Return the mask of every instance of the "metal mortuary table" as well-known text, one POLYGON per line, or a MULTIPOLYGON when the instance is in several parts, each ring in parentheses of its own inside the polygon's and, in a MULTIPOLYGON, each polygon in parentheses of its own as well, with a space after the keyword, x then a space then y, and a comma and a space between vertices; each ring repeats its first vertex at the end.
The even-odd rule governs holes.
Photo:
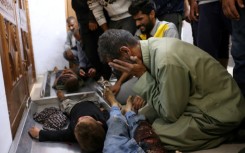
MULTIPOLYGON (((52 93, 50 97, 43 97, 40 99, 28 102, 27 101, 27 106, 25 110, 20 124, 18 128, 17 132, 10 149, 8 153, 56 153, 54 152, 63 153, 79 153, 80 151, 78 144, 74 143, 60 142, 40 142, 37 140, 31 139, 28 133, 29 128, 33 126, 36 126, 40 128, 43 126, 33 120, 33 115, 35 112, 39 112, 44 109, 44 108, 53 106, 55 107, 59 107, 59 102, 56 96, 52 96, 55 94, 55 91, 51 90, 51 94, 52 93)), ((78 99, 84 94, 93 94, 99 97, 99 101, 108 111, 110 107, 107 103, 106 103, 102 97, 102 91, 103 89, 101 85, 94 81, 88 80, 88 81, 79 93, 66 94, 66 96, 72 99, 78 99)))

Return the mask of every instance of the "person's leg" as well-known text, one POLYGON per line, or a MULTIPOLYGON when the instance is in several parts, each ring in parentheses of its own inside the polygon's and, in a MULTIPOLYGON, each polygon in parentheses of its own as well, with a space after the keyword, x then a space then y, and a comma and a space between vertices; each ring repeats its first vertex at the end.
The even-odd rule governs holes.
POLYGON ((230 32, 224 29, 224 31, 222 33, 221 43, 220 48, 218 54, 218 60, 225 69, 227 69, 229 58, 229 53, 230 37, 230 32))
POLYGON ((221 29, 223 28, 221 22, 222 24, 222 19, 219 12, 223 10, 217 8, 221 7, 219 2, 213 2, 211 3, 210 3, 199 5, 199 12, 198 29, 197 42, 197 46, 199 47, 208 53, 213 57, 218 60, 218 56, 221 43, 222 30, 221 29))
POLYGON ((198 21, 192 21, 191 23, 192 33, 193 41, 193 45, 197 46, 197 39, 198 25, 198 21))
POLYGON ((218 9, 220 9, 220 16, 222 19, 221 25, 222 23, 221 28, 222 32, 221 33, 221 41, 219 46, 218 59, 218 60, 224 68, 227 68, 229 59, 230 42, 230 38, 232 29, 231 24, 231 20, 226 17, 225 16, 223 13, 221 5, 220 6, 218 9))
POLYGON ((101 63, 99 57, 97 50, 97 45, 98 39, 101 33, 103 32, 100 30, 90 31, 87 24, 81 24, 81 28, 82 30, 81 34, 83 42, 83 48, 88 59, 95 68, 97 72, 98 75, 102 75, 105 79, 109 79, 111 75, 111 68, 106 64, 101 63))
POLYGON ((103 152, 110 153, 114 153, 116 149, 118 153, 127 153, 136 152, 143 153, 143 150, 140 148, 135 140, 130 138, 126 118, 123 116, 119 107, 120 105, 116 100, 112 92, 107 88, 106 88, 104 92, 105 96, 106 99, 111 106, 110 117, 108 121, 107 122, 108 128, 106 136, 106 139, 104 143, 104 147, 103 152))
POLYGON ((129 97, 127 100, 126 106, 124 108, 125 113, 125 117, 126 117, 129 128, 130 136, 132 138, 134 137, 135 129, 137 128, 140 121, 145 121, 145 117, 142 115, 137 115, 133 110, 132 112, 133 98, 134 97, 130 96, 129 97))
POLYGON ((152 126, 154 130, 164 144, 166 149, 170 150, 191 151, 195 150, 206 149, 216 147, 226 140, 230 137, 230 134, 228 133, 225 134, 225 125, 219 125, 219 123, 214 123, 213 121, 207 120, 203 117, 202 116, 198 117, 195 116, 197 115, 192 114, 193 116, 186 114, 181 116, 180 116, 178 120, 176 122, 172 123, 168 123, 164 121, 164 120, 160 118, 156 119, 152 126))
POLYGON ((182 22, 183 18, 181 14, 179 13, 169 13, 171 14, 166 14, 158 18, 160 21, 165 21, 174 23, 177 29, 179 34, 179 38, 181 39, 182 26, 182 22))
POLYGON ((128 31, 132 34, 134 35, 136 31, 136 27, 134 19, 132 17, 128 17, 117 21, 111 21, 109 27, 111 29, 123 29, 128 31))
POLYGON ((126 112, 125 116, 129 125, 130 137, 135 139, 135 140, 139 145, 145 152, 151 152, 164 153, 166 152, 164 146, 164 145, 154 131, 151 125, 146 121, 144 116, 142 115, 138 115, 134 112, 132 110, 132 106, 134 102, 132 96, 129 96, 128 100, 127 98, 127 103, 124 109, 125 113, 126 112))
POLYGON ((134 19, 131 17, 127 17, 129 18, 122 19, 119 24, 120 24, 121 28, 119 29, 123 29, 128 31, 134 35, 136 31, 137 27, 136 29, 136 25, 134 19))
POLYGON ((231 53, 233 57, 235 64, 233 71, 233 76, 241 90, 244 96, 245 96, 245 42, 245 9, 242 9, 238 8, 240 16, 240 20, 236 21, 232 21, 232 46, 231 53))

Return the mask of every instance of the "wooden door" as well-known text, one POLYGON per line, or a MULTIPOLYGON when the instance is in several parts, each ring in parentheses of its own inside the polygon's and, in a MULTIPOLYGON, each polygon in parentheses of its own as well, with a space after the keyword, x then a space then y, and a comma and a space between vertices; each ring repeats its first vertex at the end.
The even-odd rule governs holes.
POLYGON ((29 16, 28 1, 26 0, 19 0, 18 3, 17 11, 19 12, 19 16, 17 16, 17 21, 19 21, 19 26, 18 26, 21 37, 20 38, 21 45, 22 59, 24 65, 23 66, 25 73, 27 73, 28 85, 29 91, 30 93, 33 86, 33 85, 36 80, 35 66, 34 61, 33 49, 31 35, 31 30, 29 16))
POLYGON ((34 82, 29 80, 35 80, 35 77, 33 69, 28 67, 34 67, 33 61, 30 56, 32 56, 32 51, 30 48, 30 43, 31 39, 28 35, 28 32, 22 32, 22 29, 19 24, 19 17, 18 15, 19 11, 16 6, 18 6, 18 2, 10 0, 0 0, 0 33, 1 37, 0 39, 1 43, 0 48, 0 54, 2 65, 3 74, 8 108, 11 126, 12 134, 13 138, 19 125, 19 124, 28 99, 30 96, 30 88, 34 82), (27 36, 23 35, 26 33, 27 36), (28 78, 31 77, 31 79, 28 78))
POLYGON ((74 16, 76 19, 76 15, 75 12, 72 8, 71 3, 72 0, 65 0, 66 8, 66 18, 70 16, 74 16))

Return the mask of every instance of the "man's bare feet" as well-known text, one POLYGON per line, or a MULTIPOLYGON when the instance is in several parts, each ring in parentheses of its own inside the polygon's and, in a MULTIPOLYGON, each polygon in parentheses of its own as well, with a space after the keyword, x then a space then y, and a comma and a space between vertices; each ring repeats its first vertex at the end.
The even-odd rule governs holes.
POLYGON ((104 96, 105 100, 109 103, 110 106, 116 106, 121 107, 121 104, 116 100, 114 95, 111 90, 107 87, 104 89, 104 96))
POLYGON ((66 98, 63 91, 59 90, 58 89, 56 93, 57 95, 57 99, 58 97, 59 101, 62 101, 66 99, 66 98))
POLYGON ((131 96, 129 96, 127 100, 126 104, 122 109, 121 111, 123 115, 124 114, 127 112, 132 111, 133 101, 133 97, 131 96))

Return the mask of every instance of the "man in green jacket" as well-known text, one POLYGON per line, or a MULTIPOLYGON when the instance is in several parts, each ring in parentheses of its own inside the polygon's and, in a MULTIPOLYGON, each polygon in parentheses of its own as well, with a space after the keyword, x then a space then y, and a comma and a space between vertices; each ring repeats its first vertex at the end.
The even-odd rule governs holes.
POLYGON ((130 74, 136 76, 138 80, 132 89, 145 100, 148 104, 139 112, 145 115, 147 119, 152 122, 152 125, 155 131, 160 137, 161 141, 166 144, 166 149, 173 149, 183 151, 205 149, 215 147, 219 145, 226 140, 230 138, 234 130, 238 127, 245 115, 245 101, 236 83, 232 77, 222 65, 204 51, 192 45, 174 38, 151 38, 147 40, 139 41, 134 38, 130 33, 124 30, 109 30, 100 37, 98 50, 101 61, 108 63, 113 68, 130 74))

